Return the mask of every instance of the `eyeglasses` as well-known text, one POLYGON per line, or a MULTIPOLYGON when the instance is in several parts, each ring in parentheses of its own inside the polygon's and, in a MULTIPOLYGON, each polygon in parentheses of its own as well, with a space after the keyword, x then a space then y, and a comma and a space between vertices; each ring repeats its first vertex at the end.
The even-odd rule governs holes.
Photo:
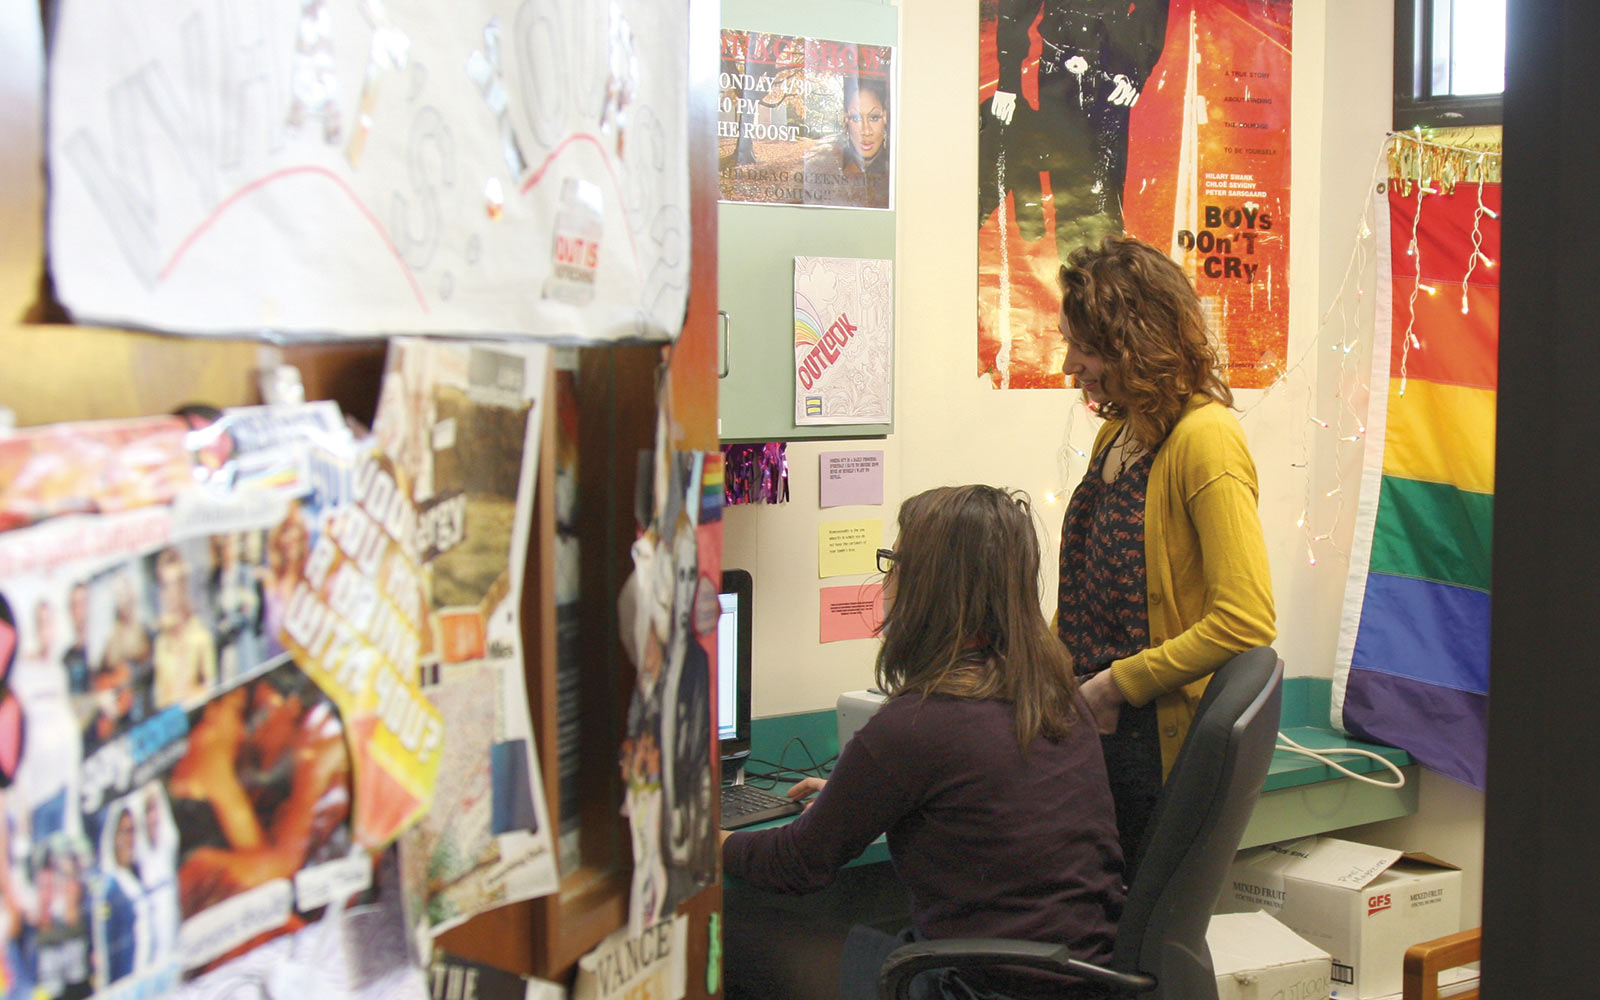
POLYGON ((877 568, 880 573, 888 573, 892 565, 898 557, 894 550, 885 548, 880 548, 876 550, 876 562, 877 568))
MULTIPOLYGON (((881 112, 874 112, 864 117, 868 123, 874 126, 882 125, 886 118, 885 114, 881 112)), ((851 125, 860 126, 863 120, 863 116, 858 113, 846 114, 846 119, 851 125)))

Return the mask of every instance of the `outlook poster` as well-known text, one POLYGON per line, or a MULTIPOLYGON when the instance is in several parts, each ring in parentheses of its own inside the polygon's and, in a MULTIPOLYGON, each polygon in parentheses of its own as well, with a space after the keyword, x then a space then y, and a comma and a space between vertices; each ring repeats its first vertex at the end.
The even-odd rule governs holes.
POLYGON ((1292 0, 980 0, 979 137, 978 368, 998 388, 1060 388, 1065 350, 1053 319, 1060 307, 1056 273, 1073 249, 1124 231, 1167 250, 1196 284, 1234 389, 1266 387, 1284 371, 1287 339, 1292 0))

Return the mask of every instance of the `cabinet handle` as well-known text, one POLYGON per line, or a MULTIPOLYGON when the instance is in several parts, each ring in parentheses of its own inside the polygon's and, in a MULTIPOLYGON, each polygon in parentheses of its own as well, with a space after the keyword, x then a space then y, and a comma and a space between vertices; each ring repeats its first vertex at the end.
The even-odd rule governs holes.
POLYGON ((720 341, 719 350, 722 359, 718 379, 727 378, 730 368, 728 346, 728 338, 729 316, 728 312, 719 310, 717 314, 720 341))

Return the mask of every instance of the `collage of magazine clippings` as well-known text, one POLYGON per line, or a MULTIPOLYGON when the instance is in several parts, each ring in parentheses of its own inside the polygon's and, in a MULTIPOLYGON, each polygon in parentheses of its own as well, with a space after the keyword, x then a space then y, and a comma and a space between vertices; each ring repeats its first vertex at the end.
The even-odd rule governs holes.
POLYGON ((629 819, 634 865, 630 890, 629 933, 635 935, 671 916, 678 906, 715 878, 719 847, 712 807, 712 693, 721 555, 720 524, 723 491, 721 455, 672 448, 666 435, 674 422, 670 392, 664 390, 658 405, 649 523, 632 545, 633 568, 619 603, 624 644, 637 669, 620 763, 624 785, 623 811, 629 819))
POLYGON ((555 889, 555 864, 523 686, 517 610, 531 494, 544 382, 544 348, 395 342, 375 437, 357 437, 333 403, 231 409, 203 418, 162 418, 28 429, 0 441, 0 608, 0 995, 12 997, 211 995, 226 983, 276 984, 320 996, 424 996, 426 985, 408 928, 438 926, 555 889))
POLYGON ((410 901, 425 924, 437 932, 496 906, 552 892, 556 887, 555 856, 524 686, 519 603, 542 421, 548 352, 541 346, 392 339, 374 429, 382 452, 393 457, 396 479, 417 513, 420 556, 427 567, 423 664, 424 690, 441 715, 446 733, 433 807, 400 841, 402 870, 410 901))

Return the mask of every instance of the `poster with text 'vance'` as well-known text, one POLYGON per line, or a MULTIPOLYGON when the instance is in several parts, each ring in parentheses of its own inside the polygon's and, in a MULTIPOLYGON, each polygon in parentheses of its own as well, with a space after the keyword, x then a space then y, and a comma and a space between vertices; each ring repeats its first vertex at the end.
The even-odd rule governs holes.
POLYGON ((889 423, 892 418, 892 260, 809 257, 795 257, 795 422, 796 426, 889 423))
POLYGON ((686 1, 478 0, 441 4, 412 0, 148 0, 58 0, 50 22, 48 251, 56 294, 76 319, 197 334, 521 334, 564 339, 673 338, 681 326, 688 285, 686 1))

